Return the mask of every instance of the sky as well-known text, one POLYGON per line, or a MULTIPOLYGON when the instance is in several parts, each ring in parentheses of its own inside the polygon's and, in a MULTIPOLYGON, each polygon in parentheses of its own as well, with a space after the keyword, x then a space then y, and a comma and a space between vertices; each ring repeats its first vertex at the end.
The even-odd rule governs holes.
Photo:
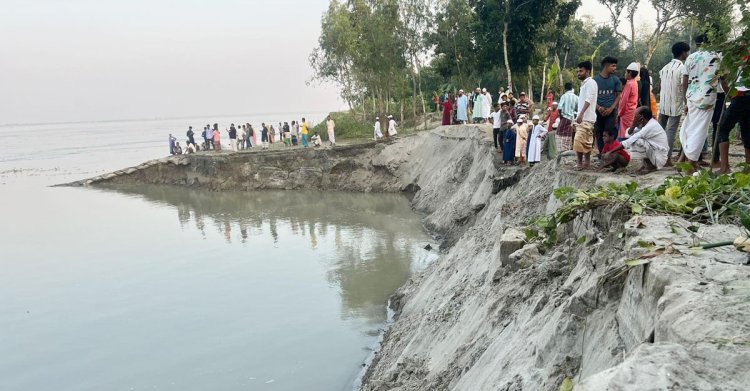
MULTIPOLYGON (((315 84, 308 86, 312 73, 308 60, 320 33, 320 18, 330 0, 0 0, 3 10, 0 14, 0 81, 6 92, 0 96, 0 124, 186 117, 214 115, 325 112, 343 108, 336 86, 315 84)), ((594 0, 583 0, 582 13, 592 14, 597 22, 607 22, 607 10, 594 0)))

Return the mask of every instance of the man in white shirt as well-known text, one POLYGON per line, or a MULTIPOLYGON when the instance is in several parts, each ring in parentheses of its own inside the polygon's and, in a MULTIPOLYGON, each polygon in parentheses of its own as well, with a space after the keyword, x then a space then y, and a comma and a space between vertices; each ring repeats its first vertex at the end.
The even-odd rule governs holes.
POLYGON ((593 134, 593 130, 596 119, 596 107, 598 95, 598 86, 591 76, 592 69, 592 65, 590 61, 585 61, 578 64, 578 69, 577 76, 582 82, 577 109, 578 115, 574 122, 575 132, 576 130, 573 148, 577 156, 577 161, 576 170, 586 169, 590 168, 590 159, 594 141, 593 134))
POLYGON ((328 139, 331 147, 335 146, 336 141, 335 140, 335 123, 331 116, 329 115, 326 122, 327 128, 328 139))
POLYGON ((382 133, 381 130, 380 118, 376 116, 374 126, 374 140, 377 140, 384 137, 382 133))
POLYGON ((640 154, 644 156, 643 165, 638 171, 639 174, 643 174, 657 170, 663 167, 667 161, 668 153, 668 141, 667 134, 659 123, 654 119, 650 108, 646 106, 641 106, 636 111, 634 118, 633 125, 628 131, 629 138, 621 142, 619 146, 608 153, 614 153, 619 150, 624 148, 632 152, 640 154))
POLYGON ((689 54, 690 48, 689 44, 682 42, 677 42, 672 47, 673 60, 664 66, 659 73, 661 82, 658 123, 666 130, 669 148, 668 155, 667 166, 671 166, 672 151, 677 130, 682 115, 684 111, 685 98, 688 82, 688 76, 687 69, 684 64, 689 54))
POLYGON ((501 129, 503 125, 501 108, 501 104, 495 104, 495 111, 491 115, 493 127, 493 139, 495 148, 498 153, 501 153, 502 151, 501 129))

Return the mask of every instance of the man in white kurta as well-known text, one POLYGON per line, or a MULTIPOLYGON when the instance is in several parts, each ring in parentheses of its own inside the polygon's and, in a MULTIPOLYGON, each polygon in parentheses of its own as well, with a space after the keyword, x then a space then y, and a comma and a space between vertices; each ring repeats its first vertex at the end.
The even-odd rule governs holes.
POLYGON ((391 137, 395 136, 397 133, 396 126, 396 122, 393 118, 393 117, 389 115, 388 118, 389 118, 388 127, 388 136, 391 137))
POLYGON ((336 141, 335 140, 335 123, 333 119, 329 116, 326 122, 327 128, 328 139, 330 143, 330 146, 335 146, 336 141))
POLYGON ((381 125, 379 117, 376 117, 374 127, 374 140, 377 140, 384 137, 381 131, 381 125))
POLYGON ((718 73, 722 58, 720 53, 705 50, 701 48, 707 38, 703 35, 696 38, 696 44, 699 50, 689 55, 685 63, 688 76, 688 87, 686 95, 687 105, 687 114, 684 118, 680 132, 680 140, 683 151, 680 161, 688 160, 697 171, 703 146, 706 141, 717 97, 717 91, 719 80, 718 73))
POLYGON ((491 118, 492 108, 492 97, 490 93, 488 92, 486 88, 485 87, 482 91, 483 99, 482 104, 483 102, 483 114, 488 121, 489 123, 490 116, 491 118))
POLYGON ((621 142, 622 147, 630 151, 644 156, 643 167, 638 171, 642 173, 653 171, 662 168, 666 164, 668 156, 668 138, 666 133, 658 121, 654 119, 650 108, 646 106, 642 106, 637 109, 634 116, 633 127, 628 130, 629 138, 621 142))
POLYGON ((531 134, 528 139, 528 162, 532 165, 541 161, 541 153, 542 143, 543 139, 546 135, 548 133, 546 128, 540 124, 540 117, 536 115, 532 117, 533 128, 531 134))

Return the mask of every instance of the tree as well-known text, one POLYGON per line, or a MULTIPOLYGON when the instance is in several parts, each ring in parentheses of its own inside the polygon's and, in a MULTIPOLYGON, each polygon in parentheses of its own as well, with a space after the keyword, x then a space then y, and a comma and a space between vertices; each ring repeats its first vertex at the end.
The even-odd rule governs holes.
POLYGON ((683 19, 690 17, 706 20, 715 20, 725 18, 732 11, 732 5, 736 0, 649 0, 649 4, 656 12, 655 26, 645 35, 646 49, 642 58, 636 50, 636 26, 635 13, 638 7, 642 4, 642 0, 598 0, 609 9, 613 31, 628 44, 634 58, 639 59, 644 66, 648 66, 665 32, 669 30, 673 24, 683 19), (630 26, 630 36, 623 34, 619 29, 624 19, 630 26))

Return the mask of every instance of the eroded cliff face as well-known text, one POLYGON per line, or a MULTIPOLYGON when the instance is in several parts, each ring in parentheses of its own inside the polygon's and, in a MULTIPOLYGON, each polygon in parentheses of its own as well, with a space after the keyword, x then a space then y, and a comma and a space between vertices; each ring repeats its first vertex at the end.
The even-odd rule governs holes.
POLYGON ((688 223, 673 217, 631 217, 627 211, 615 208, 593 210, 560 229, 560 245, 547 249, 525 243, 521 228, 535 215, 552 211, 560 205, 550 195, 559 186, 589 187, 613 179, 605 175, 568 172, 549 162, 524 171, 498 166, 493 148, 486 135, 491 129, 473 126, 441 128, 388 143, 374 143, 333 149, 173 157, 78 183, 82 185, 115 185, 119 183, 149 183, 236 190, 312 188, 334 190, 413 193, 413 207, 423 214, 426 227, 442 239, 443 256, 399 290, 390 302, 397 315, 363 380, 362 390, 557 390, 566 378, 575 383, 576 390, 704 390, 750 390, 750 273, 746 255, 729 248, 703 251, 688 250, 691 244, 732 239, 740 233, 738 227, 724 226, 701 227, 697 234, 687 230, 688 223), (622 272, 623 261, 643 254, 642 241, 678 249, 655 257, 651 263, 622 272))
POLYGON ((565 380, 574 384, 577 390, 740 390, 750 387, 750 373, 742 369, 750 358, 750 269, 747 255, 730 247, 713 250, 690 250, 694 244, 733 240, 742 230, 733 226, 702 226, 696 234, 687 229, 691 224, 674 216, 631 217, 628 210, 609 208, 595 210, 558 229, 561 244, 546 250, 524 242, 524 234, 518 231, 533 215, 553 211, 559 204, 550 194, 558 186, 590 187, 613 179, 601 174, 567 172, 550 163, 525 171, 520 181, 487 198, 484 206, 461 236, 431 268, 413 279, 396 294, 394 301, 398 318, 386 334, 383 345, 366 374, 363 390, 558 390, 565 380), (647 250, 642 243, 675 249, 654 258, 649 264, 623 270, 624 260, 637 258, 647 250))

